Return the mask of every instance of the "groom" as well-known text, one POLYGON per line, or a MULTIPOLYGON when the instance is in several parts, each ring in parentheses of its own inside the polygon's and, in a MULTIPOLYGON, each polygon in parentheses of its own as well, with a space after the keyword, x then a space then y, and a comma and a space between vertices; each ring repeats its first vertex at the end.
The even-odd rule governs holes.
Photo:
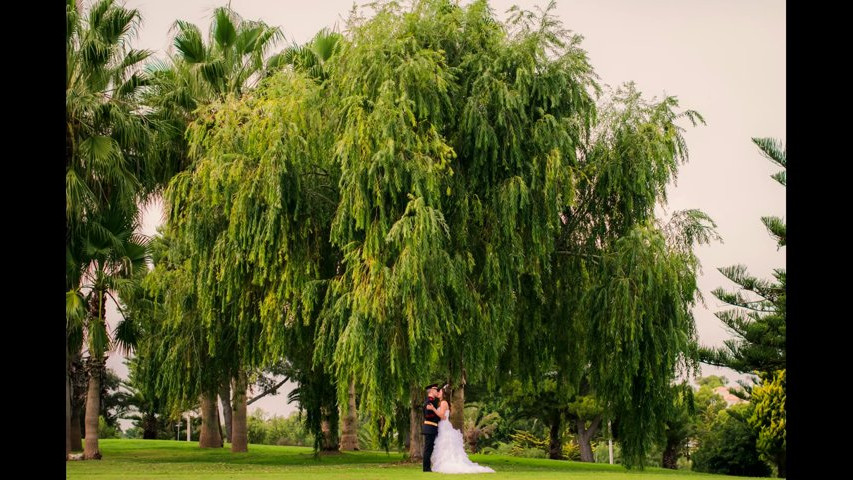
POLYGON ((438 408, 438 384, 432 384, 426 387, 427 393, 427 397, 423 406, 424 420, 422 428, 422 433, 424 436, 423 461, 423 472, 431 472, 431 458, 438 429, 438 423, 440 419, 435 411, 427 408, 430 403, 436 408, 438 408))

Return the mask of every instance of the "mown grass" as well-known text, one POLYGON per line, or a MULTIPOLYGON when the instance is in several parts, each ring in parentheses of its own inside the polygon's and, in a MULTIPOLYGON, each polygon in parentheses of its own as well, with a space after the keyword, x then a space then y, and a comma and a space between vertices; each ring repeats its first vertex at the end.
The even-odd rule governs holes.
MULTIPOLYGON (((247 454, 232 454, 227 447, 223 449, 199 449, 197 442, 179 442, 175 441, 108 439, 100 442, 103 459, 99 461, 70 461, 66 463, 66 478, 73 479, 198 479, 296 479, 300 480, 329 479, 375 480, 436 478, 443 475, 422 472, 420 464, 405 463, 402 454, 394 452, 387 454, 383 451, 364 451, 327 455, 315 458, 310 448, 260 445, 251 445, 247 454)), ((684 478, 715 480, 742 478, 654 468, 629 471, 618 465, 597 464, 522 458, 498 455, 471 455, 472 460, 497 470, 495 474, 465 475, 464 479, 487 478, 492 480, 505 479, 534 479, 669 480, 684 478)))

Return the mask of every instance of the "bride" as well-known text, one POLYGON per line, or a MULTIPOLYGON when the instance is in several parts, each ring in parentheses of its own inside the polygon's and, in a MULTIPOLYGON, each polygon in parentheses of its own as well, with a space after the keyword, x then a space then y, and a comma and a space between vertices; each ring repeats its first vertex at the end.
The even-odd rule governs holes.
POLYGON ((434 449, 431 457, 432 471, 442 473, 494 473, 493 469, 480 465, 469 460, 465 451, 462 433, 458 430, 454 429, 449 420, 449 404, 446 399, 446 386, 437 392, 441 403, 437 409, 431 403, 427 408, 436 412, 441 419, 438 425, 438 433, 436 437, 434 449))

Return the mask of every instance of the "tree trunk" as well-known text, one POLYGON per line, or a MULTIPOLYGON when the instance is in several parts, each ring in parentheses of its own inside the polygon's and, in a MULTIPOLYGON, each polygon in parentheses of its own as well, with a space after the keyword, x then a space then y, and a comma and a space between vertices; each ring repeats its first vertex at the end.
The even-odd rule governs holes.
POLYGON ((88 390, 88 376, 85 371, 81 353, 77 351, 74 355, 71 361, 71 414, 70 437, 72 451, 79 452, 83 450, 83 428, 85 400, 88 390))
POLYGON ((82 408, 78 407, 76 408, 72 408, 71 416, 70 437, 72 451, 78 452, 83 450, 82 437, 83 439, 82 431, 83 431, 82 427, 83 417, 80 415, 82 408))
POLYGON ((247 378, 245 370, 239 368, 234 380, 233 393, 233 407, 232 426, 231 431, 233 436, 231 440, 231 452, 248 452, 247 407, 247 399, 246 395, 247 387, 247 378))
POLYGON ((65 420, 66 452, 65 460, 67 461, 71 452, 71 424, 72 420, 71 409, 71 391, 69 369, 68 336, 66 333, 65 350, 65 385, 66 389, 65 420))
POLYGON ((230 377, 226 375, 224 378, 219 391, 219 396, 222 408, 223 415, 223 419, 225 426, 226 441, 233 443, 232 426, 233 421, 232 418, 231 389, 231 381, 230 377))
MULTIPOLYGON (((337 406, 327 406, 329 405, 320 407, 321 417, 321 424, 322 440, 321 449, 326 452, 337 451, 339 450, 339 441, 332 427, 332 409, 334 409, 335 417, 337 412, 337 406)), ((337 424, 337 418, 334 418, 335 423, 337 424)))
POLYGON ((84 459, 101 459, 101 454, 99 450, 98 433, 98 423, 100 411, 100 388, 102 359, 90 357, 88 364, 89 378, 85 415, 85 423, 86 433, 84 449, 84 459))
POLYGON ((358 426, 358 420, 356 408, 356 399, 354 378, 350 378, 349 384, 348 409, 343 419, 342 426, 341 445, 340 449, 343 451, 353 451, 358 450, 358 436, 357 432, 358 426))
POLYGON ((787 478, 786 459, 786 450, 781 451, 781 452, 774 456, 775 461, 777 469, 777 478, 787 478))
POLYGON ((410 421, 409 444, 409 461, 414 462, 421 462, 423 458, 423 454, 424 442, 422 433, 423 415, 423 410, 422 402, 424 401, 423 394, 418 386, 412 385, 410 388, 410 421))
POLYGON ((201 404, 200 409, 202 418, 199 445, 202 448, 221 448, 222 444, 217 417, 218 413, 216 402, 216 392, 206 392, 201 395, 200 402, 201 404))
POLYGON ((451 408, 450 415, 450 421, 454 428, 458 430, 464 434, 464 405, 465 401, 464 397, 465 380, 463 375, 462 383, 452 391, 450 404, 451 408))
POLYGON ((678 445, 673 443, 668 442, 663 452, 662 457, 662 467, 670 469, 677 469, 677 463, 678 453, 677 449, 678 445))
POLYGON ((332 438, 331 426, 326 414, 323 414, 323 418, 321 422, 322 441, 321 448, 323 451, 327 451, 332 450, 332 438))
POLYGON ((143 414, 143 439, 157 439, 158 427, 158 422, 156 416, 152 414, 143 414))
POLYGON ((552 416, 550 425, 549 440, 549 459, 560 460, 564 458, 562 452, 561 430, 562 424, 562 415, 558 412, 552 416))
MULTIPOLYGON (((216 414, 216 423, 218 428, 220 443, 219 447, 224 447, 224 435, 222 425, 222 421, 218 407, 215 408, 216 414)), ((216 406, 216 396, 214 396, 213 402, 216 406)))
POLYGON ((581 461, 586 462, 595 462, 594 455, 591 448, 591 440, 598 430, 601 419, 601 415, 597 415, 593 420, 589 428, 586 429, 585 420, 578 418, 576 419, 576 423, 578 431, 578 442, 580 449, 581 461))

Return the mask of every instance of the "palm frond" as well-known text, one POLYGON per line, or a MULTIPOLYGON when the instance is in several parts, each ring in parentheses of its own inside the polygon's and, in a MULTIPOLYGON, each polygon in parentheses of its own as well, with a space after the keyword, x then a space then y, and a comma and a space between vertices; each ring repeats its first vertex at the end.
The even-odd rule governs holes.
POLYGON ((343 39, 343 37, 340 33, 334 32, 324 28, 314 36, 311 42, 311 48, 317 56, 320 59, 324 62, 329 60, 336 52, 339 47, 340 43, 343 39))
POLYGON ((113 334, 114 341, 116 346, 123 355, 128 356, 138 344, 141 337, 141 333, 138 324, 134 321, 132 317, 125 317, 117 324, 113 334))
POLYGON ((237 38, 237 34, 235 24, 239 18, 229 7, 219 7, 214 10, 211 35, 221 50, 225 50, 233 45, 237 38))
POLYGON ((66 324, 68 329, 75 325, 78 326, 82 325, 84 319, 86 314, 86 306, 85 301, 78 289, 66 291, 66 324))
POLYGON ((188 63, 193 64, 205 62, 207 58, 207 51, 203 42, 201 33, 197 26, 185 21, 177 20, 172 28, 178 30, 173 42, 175 47, 182 57, 182 59, 188 63))
POLYGON ((235 44, 236 50, 238 52, 242 55, 254 51, 259 39, 264 31, 265 26, 247 22, 243 22, 238 32, 235 44))

